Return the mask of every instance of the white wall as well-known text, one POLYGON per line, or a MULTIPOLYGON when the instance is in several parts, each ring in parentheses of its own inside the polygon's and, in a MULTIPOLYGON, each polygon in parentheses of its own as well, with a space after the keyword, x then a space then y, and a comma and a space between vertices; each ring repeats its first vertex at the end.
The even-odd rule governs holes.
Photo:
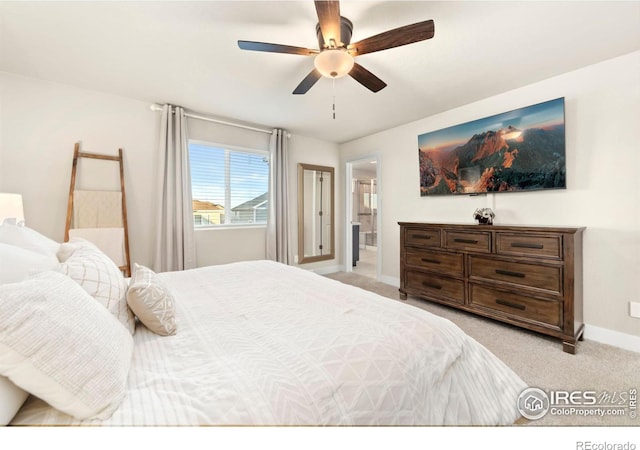
MULTIPOLYGON (((26 221, 30 227, 57 241, 63 241, 74 143, 80 140, 83 151, 116 155, 118 148, 123 148, 125 160, 125 183, 127 199, 131 260, 146 265, 152 263, 155 234, 155 195, 157 183, 157 160, 155 155, 158 144, 160 114, 149 109, 149 103, 127 98, 50 82, 0 72, 0 192, 14 192, 23 194, 26 221)), ((265 227, 249 227, 196 231, 197 260, 198 266, 265 258, 265 227)), ((297 251, 297 162, 306 162, 337 167, 339 161, 337 144, 293 135, 290 141, 290 186, 292 199, 291 220, 294 247, 293 252, 297 251)), ((190 136, 195 139, 250 148, 268 149, 270 134, 190 119, 188 125, 190 136)), ((111 164, 82 160, 76 187, 91 189, 107 188, 118 189, 119 179, 111 164)), ((312 268, 334 267, 336 260, 313 264, 312 268)))
MULTIPOLYGON (((155 188, 156 160, 154 156, 159 132, 158 114, 151 111, 148 104, 139 101, 49 82, 45 82, 0 72, 0 102, 2 109, 0 128, 0 191, 22 193, 27 225, 57 241, 63 241, 74 144, 79 141, 83 151, 116 155, 119 148, 123 148, 131 260, 149 265, 152 257, 155 211, 151 205, 155 188)), ((98 172, 80 170, 76 185, 80 188, 95 188, 106 181, 106 173, 112 175, 110 182, 119 183, 118 173, 111 172, 116 163, 102 162, 98 172)))
POLYGON ((556 77, 341 145, 341 161, 353 160, 360 154, 381 153, 381 194, 384 199, 382 224, 383 279, 399 284, 399 221, 418 221, 474 223, 471 213, 478 207, 491 207, 496 213, 495 224, 559 225, 587 227, 584 237, 584 322, 599 328, 640 336, 640 320, 629 316, 629 301, 640 301, 640 206, 638 133, 640 121, 640 51, 556 77), (490 194, 486 196, 420 197, 419 192, 417 135, 496 114, 559 97, 565 97, 567 160, 567 190, 523 193, 490 194))

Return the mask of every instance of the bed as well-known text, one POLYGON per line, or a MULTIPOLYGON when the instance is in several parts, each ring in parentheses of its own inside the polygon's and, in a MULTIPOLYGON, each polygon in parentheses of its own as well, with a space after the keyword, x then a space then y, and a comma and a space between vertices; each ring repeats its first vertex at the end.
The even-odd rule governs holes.
MULTIPOLYGON (((130 353, 121 396, 101 418, 78 418, 53 407, 33 394, 29 396, 9 424, 13 425, 114 425, 118 426, 211 425, 512 425, 519 417, 516 400, 526 385, 515 373, 490 352, 449 321, 412 306, 297 268, 269 261, 251 261, 153 275, 171 299, 175 319, 173 333, 157 334, 136 318, 130 353)), ((128 317, 117 324, 125 330, 128 317)))

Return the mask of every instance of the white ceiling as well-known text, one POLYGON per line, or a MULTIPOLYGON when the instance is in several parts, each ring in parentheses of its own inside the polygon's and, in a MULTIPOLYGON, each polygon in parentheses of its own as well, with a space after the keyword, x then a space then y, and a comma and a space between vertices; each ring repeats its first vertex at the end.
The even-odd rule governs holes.
POLYGON ((313 68, 313 57, 239 50, 236 41, 241 39, 317 48, 315 8, 312 1, 235 1, 51 2, 0 2, 0 70, 125 96, 153 103, 173 103, 201 113, 269 127, 283 127, 294 133, 340 143, 418 119, 591 64, 640 49, 640 1, 532 1, 441 1, 341 1, 341 14, 354 22, 353 42, 393 28, 429 19, 436 21, 434 39, 357 57, 357 61, 387 83, 388 87, 374 94, 349 77, 335 81, 336 120, 332 119, 333 85, 330 79, 322 79, 305 95, 295 96, 290 93, 313 68))

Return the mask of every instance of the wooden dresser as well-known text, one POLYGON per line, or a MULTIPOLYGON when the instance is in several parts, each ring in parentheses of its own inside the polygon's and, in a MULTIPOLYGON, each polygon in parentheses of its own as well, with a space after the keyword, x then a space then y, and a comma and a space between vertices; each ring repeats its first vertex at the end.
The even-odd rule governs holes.
POLYGON ((582 299, 582 234, 585 228, 414 223, 398 222, 401 228, 400 241, 400 296, 406 300, 407 294, 447 305, 561 339, 564 352, 575 354, 577 340, 582 339, 583 328, 582 299))

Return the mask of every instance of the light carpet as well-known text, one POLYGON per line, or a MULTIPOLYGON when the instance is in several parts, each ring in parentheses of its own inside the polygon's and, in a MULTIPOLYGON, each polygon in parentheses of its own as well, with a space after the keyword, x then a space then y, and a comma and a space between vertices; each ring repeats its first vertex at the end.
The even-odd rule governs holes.
MULTIPOLYGON (((509 366, 531 387, 537 387, 547 391, 595 391, 597 397, 607 395, 611 397, 610 402, 624 402, 625 411, 624 415, 588 416, 575 412, 564 415, 547 413, 543 418, 533 421, 528 421, 526 425, 559 426, 640 426, 640 401, 637 405, 636 417, 632 419, 629 404, 629 392, 633 389, 640 392, 640 354, 597 342, 586 340, 578 342, 576 356, 563 352, 561 341, 525 330, 426 301, 410 297, 406 303, 451 320, 469 335, 489 349, 509 366)), ((354 273, 338 272, 327 277, 371 291, 400 302, 397 288, 354 273)))

